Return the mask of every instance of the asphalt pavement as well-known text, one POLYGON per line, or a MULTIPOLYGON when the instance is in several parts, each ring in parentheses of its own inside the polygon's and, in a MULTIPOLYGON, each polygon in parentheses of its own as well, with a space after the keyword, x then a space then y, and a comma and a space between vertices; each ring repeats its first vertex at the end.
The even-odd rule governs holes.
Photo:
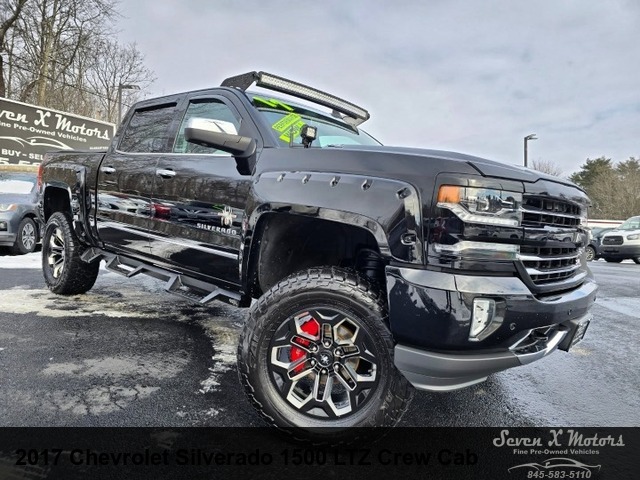
MULTIPOLYGON (((54 295, 45 288, 40 269, 40 252, 18 257, 0 249, 0 426, 257 426, 263 424, 245 398, 237 378, 235 363, 236 341, 247 311, 218 303, 203 307, 165 293, 160 282, 143 276, 130 279, 102 270, 94 288, 88 294, 65 297, 54 295)), ((611 265, 599 260, 590 264, 601 287, 593 312, 595 317, 584 340, 569 353, 557 352, 539 362, 491 376, 487 382, 459 391, 446 393, 417 392, 401 426, 640 426, 640 372, 637 351, 640 310, 640 266, 629 262, 611 265)))

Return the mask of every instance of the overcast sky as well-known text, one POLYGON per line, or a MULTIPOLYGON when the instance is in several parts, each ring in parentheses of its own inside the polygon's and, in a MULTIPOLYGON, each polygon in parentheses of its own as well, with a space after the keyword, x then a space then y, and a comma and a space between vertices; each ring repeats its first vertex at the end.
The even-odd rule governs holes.
POLYGON ((579 169, 586 159, 606 156, 618 161, 640 156, 640 0, 395 0, 290 1, 270 0, 130 0, 121 2, 120 41, 135 43, 158 78, 146 94, 152 96, 219 85, 224 78, 256 69, 295 79, 345 98, 370 110, 371 118, 362 127, 384 143, 459 151, 514 164, 523 163, 523 137, 534 132, 540 139, 529 142, 529 160, 553 162, 567 175, 579 169))

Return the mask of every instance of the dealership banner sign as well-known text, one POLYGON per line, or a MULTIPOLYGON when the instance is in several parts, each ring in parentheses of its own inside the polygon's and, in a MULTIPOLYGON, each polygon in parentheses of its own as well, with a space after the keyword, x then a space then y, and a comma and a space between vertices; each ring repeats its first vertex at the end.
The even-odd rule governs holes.
POLYGON ((202 428, 61 428, 0 428, 0 478, 22 478, 105 479, 122 478, 221 479, 390 480, 399 478, 405 480, 501 480, 552 479, 628 480, 640 478, 640 428, 543 427, 437 428, 352 429, 345 432, 316 430, 279 432, 275 429, 218 427, 202 428))
POLYGON ((0 165, 16 164, 21 165, 36 165, 42 162, 45 153, 50 151, 71 150, 104 150, 109 146, 115 131, 115 124, 108 123, 68 113, 6 99, 0 97, 0 165))

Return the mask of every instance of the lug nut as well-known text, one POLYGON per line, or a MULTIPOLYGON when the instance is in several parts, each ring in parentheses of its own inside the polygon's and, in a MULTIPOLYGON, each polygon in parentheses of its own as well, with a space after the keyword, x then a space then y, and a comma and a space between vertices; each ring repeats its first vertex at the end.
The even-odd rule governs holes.
POLYGON ((334 353, 335 353, 336 356, 340 356, 343 355, 343 350, 341 348, 337 348, 334 353))
POLYGON ((329 341, 325 341, 324 344, 324 346, 328 348, 329 347, 331 346, 331 342, 329 341))
POLYGON ((316 365, 316 361, 313 359, 311 359, 310 362, 311 365, 314 366, 316 365))
POLYGON ((327 374, 328 372, 329 371, 325 368, 323 368, 321 372, 323 374, 327 374))

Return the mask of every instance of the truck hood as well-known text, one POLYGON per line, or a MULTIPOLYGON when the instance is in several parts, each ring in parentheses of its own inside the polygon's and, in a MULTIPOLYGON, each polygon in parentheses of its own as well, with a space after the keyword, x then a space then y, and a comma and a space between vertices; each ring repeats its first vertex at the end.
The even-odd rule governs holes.
POLYGON ((416 148, 385 146, 366 146, 346 145, 338 147, 347 150, 352 150, 368 152, 375 152, 394 155, 415 156, 418 162, 420 158, 432 160, 445 160, 463 162, 471 166, 480 174, 485 176, 517 180, 524 182, 533 183, 542 180, 548 181, 577 188, 580 188, 570 181, 517 165, 510 165, 487 159, 461 153, 446 151, 416 148))
POLYGON ((605 233, 602 237, 603 238, 609 236, 624 236, 629 235, 640 234, 640 229, 615 229, 605 233))

